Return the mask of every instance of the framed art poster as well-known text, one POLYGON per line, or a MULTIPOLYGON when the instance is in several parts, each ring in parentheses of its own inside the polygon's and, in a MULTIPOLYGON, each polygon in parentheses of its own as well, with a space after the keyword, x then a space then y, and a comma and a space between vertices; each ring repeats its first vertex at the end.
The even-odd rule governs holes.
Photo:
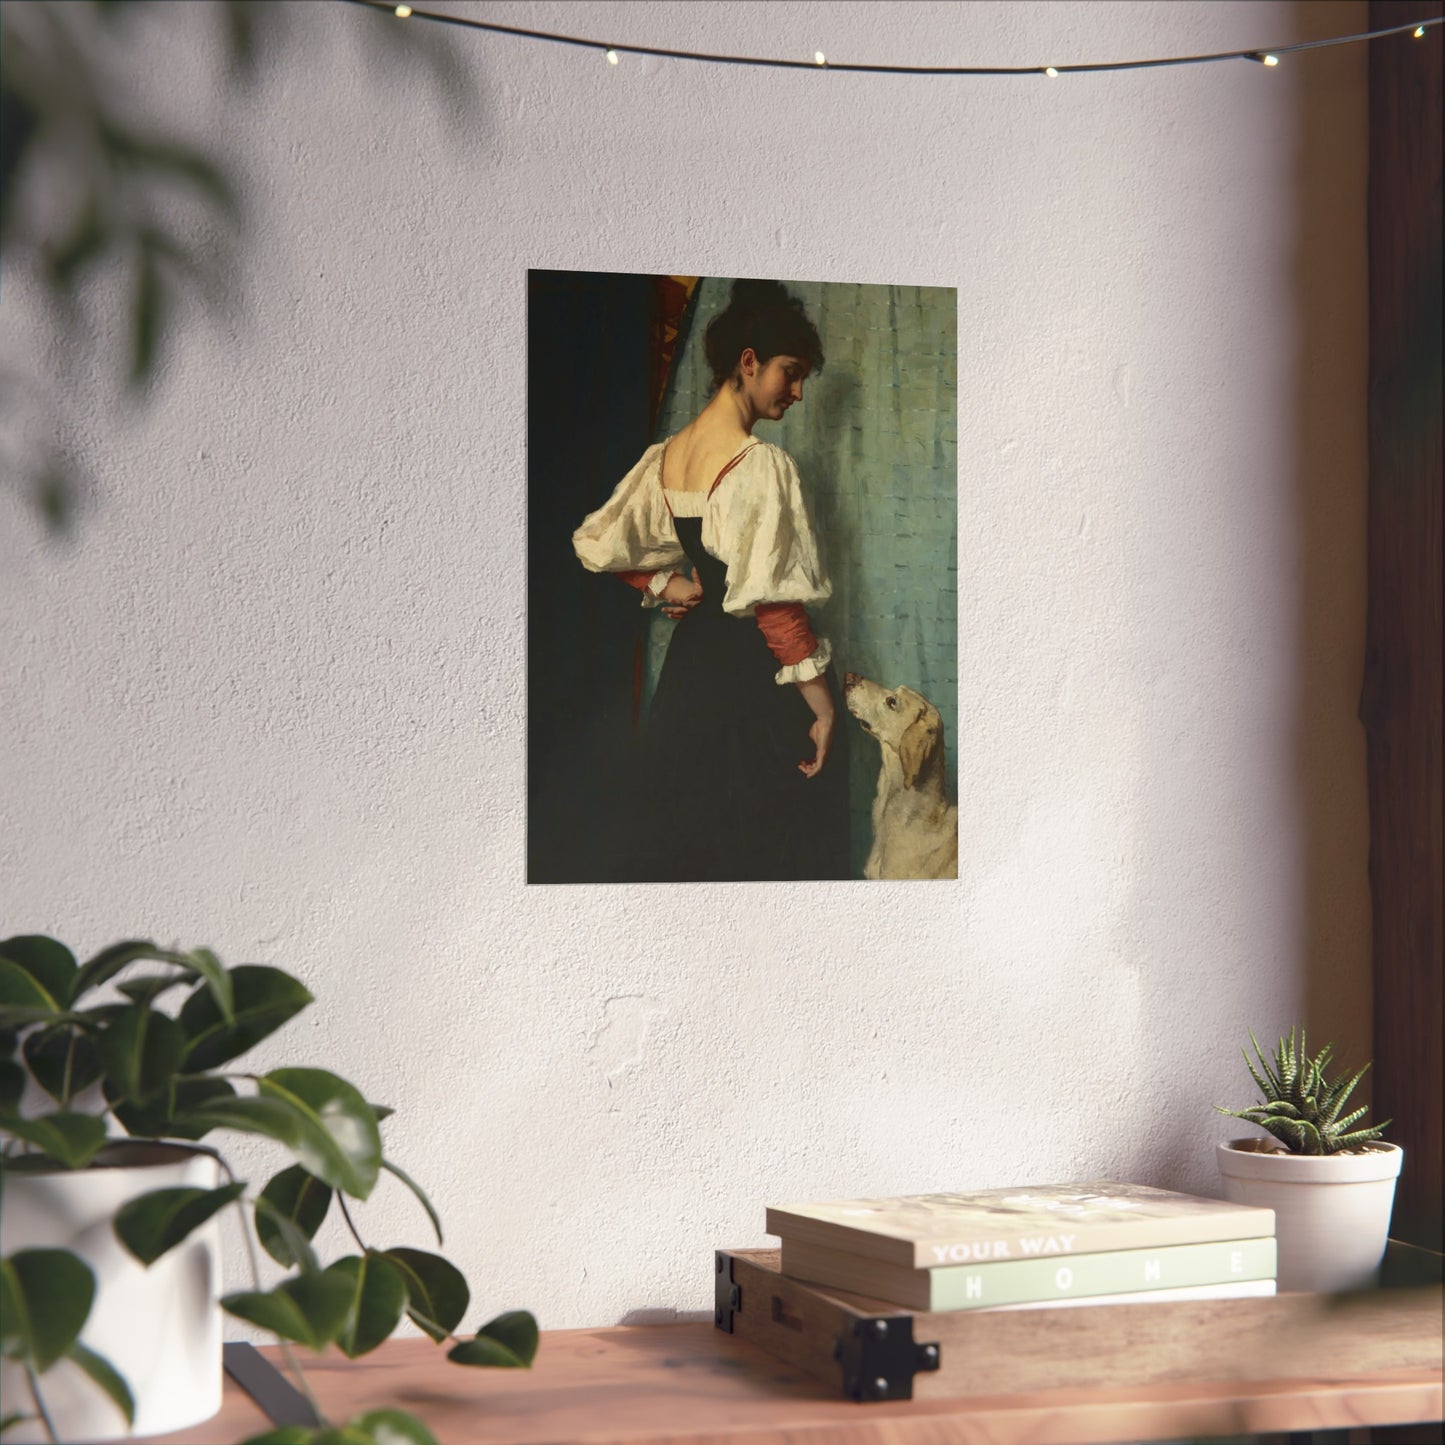
POLYGON ((528 879, 532 882, 710 882, 956 877, 957 564, 956 293, 950 288, 533 270, 528 277, 528 879))

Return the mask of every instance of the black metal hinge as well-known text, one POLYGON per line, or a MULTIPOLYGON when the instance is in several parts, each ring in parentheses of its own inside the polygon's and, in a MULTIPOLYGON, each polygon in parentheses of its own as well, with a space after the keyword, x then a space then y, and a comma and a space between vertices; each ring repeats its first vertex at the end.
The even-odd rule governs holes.
POLYGON ((912 1399, 914 1374, 921 1371, 936 1371, 940 1366, 940 1350, 937 1343, 916 1343, 913 1338, 913 1316, 905 1314, 854 1320, 851 1331, 835 1339, 834 1355, 842 1367, 844 1395, 855 1402, 912 1399))
POLYGON ((732 1259, 722 1251, 716 1251, 715 1256, 715 1326, 727 1333, 733 1333, 733 1313, 741 1311, 741 1288, 732 1281, 732 1259))

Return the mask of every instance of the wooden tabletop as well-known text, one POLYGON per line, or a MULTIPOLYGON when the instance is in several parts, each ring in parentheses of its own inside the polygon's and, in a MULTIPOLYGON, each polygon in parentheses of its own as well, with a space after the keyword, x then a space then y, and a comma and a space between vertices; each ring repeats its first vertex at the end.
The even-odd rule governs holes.
MULTIPOLYGON (((525 1372, 452 1366, 438 1347, 423 1339, 393 1340, 358 1361, 298 1351, 317 1402, 335 1423, 383 1405, 406 1409, 425 1421, 441 1445, 516 1445, 562 1442, 592 1445, 928 1445, 1058 1445, 1333 1429, 1441 1419, 1441 1372, 1416 1369, 1306 1380, 1187 1384, 859 1404, 838 1400, 821 1384, 762 1351, 705 1323, 551 1331, 544 1333, 534 1368, 525 1372)), ((229 1378, 221 1414, 192 1430, 155 1438, 169 1445, 221 1445, 267 1429, 268 1420, 229 1378)), ((260 1352, 280 1366, 274 1348, 260 1352)))

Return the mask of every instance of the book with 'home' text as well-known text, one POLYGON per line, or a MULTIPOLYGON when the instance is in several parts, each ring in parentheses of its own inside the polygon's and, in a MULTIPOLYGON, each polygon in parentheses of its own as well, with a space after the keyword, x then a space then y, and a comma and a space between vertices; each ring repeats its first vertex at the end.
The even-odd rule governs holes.
POLYGON ((1209 1286, 1272 1281, 1276 1273, 1276 1240, 1272 1235, 1150 1249, 1122 1250, 916 1269, 787 1239, 782 1243, 780 1267, 785 1276, 926 1311, 949 1311, 1172 1291, 1209 1286))

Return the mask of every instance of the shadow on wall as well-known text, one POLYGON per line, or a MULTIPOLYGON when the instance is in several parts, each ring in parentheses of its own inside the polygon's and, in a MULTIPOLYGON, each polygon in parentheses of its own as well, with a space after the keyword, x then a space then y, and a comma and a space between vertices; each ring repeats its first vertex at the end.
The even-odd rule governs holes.
MULTIPOLYGON (((1296 964, 1302 985, 1302 1013, 1318 1046, 1334 1039, 1341 1064, 1362 1064, 1370 1056, 1372 1010, 1366 735, 1356 715, 1364 666, 1367 596, 1367 444, 1368 272, 1366 217, 1368 110, 1363 75, 1369 59, 1365 47, 1344 47, 1302 67, 1295 161, 1295 213, 1298 229, 1291 274, 1296 325, 1295 407, 1292 419, 1295 462, 1294 516, 1298 546, 1295 701, 1290 753, 1303 867, 1298 898, 1286 901, 1302 918, 1302 954, 1296 964)), ((1368 6, 1360 3, 1355 21, 1342 20, 1337 8, 1297 4, 1300 31, 1309 38, 1369 28, 1368 6)), ((1367 1074, 1359 1102, 1371 1097, 1367 1074)))
MULTIPOLYGON (((1141 940, 1196 960, 1189 976, 1151 987, 1140 1039, 1177 1037, 1184 1010, 1199 1009, 1196 1050, 1187 1063, 1228 1081, 1229 1097, 1204 1097, 1192 1088, 1178 1099, 1189 1125, 1136 1141, 1117 1167, 1162 1186, 1219 1193, 1210 1140, 1231 1132, 1209 1107, 1242 1099, 1250 1085, 1240 1053, 1252 1028, 1267 1052, 1298 1017, 1306 1020, 1314 1049, 1333 1039, 1339 1060, 1359 1066, 1370 1054, 1371 976, 1365 738, 1355 713, 1363 667, 1366 611, 1366 371, 1367 347, 1365 50, 1355 45, 1303 55, 1289 79, 1294 88, 1292 192, 1279 200, 1294 225, 1293 252, 1280 263, 1288 293, 1264 298, 1295 342, 1274 352, 1282 402, 1264 450, 1275 459, 1250 471, 1246 437, 1234 439, 1240 474, 1200 479, 1216 493, 1217 511, 1195 511, 1207 530, 1181 541, 1203 558, 1198 628, 1179 602, 1176 675, 1199 696, 1198 730, 1170 737, 1146 720, 1140 737, 1143 796, 1175 802, 1148 812, 1152 827, 1139 844, 1145 868, 1168 870, 1173 894, 1139 900, 1158 919, 1141 930, 1141 940), (1192 869, 1194 815, 1209 780, 1221 791, 1207 838, 1213 857, 1209 875, 1192 869), (1190 937, 1183 949, 1168 910, 1188 909, 1190 937), (1292 676, 1270 671, 1269 658, 1291 656, 1292 676), (1235 691, 1238 708, 1206 690, 1218 683, 1235 691), (1274 999, 1279 1017, 1257 1016, 1262 999, 1274 999), (1271 602, 1267 615, 1251 611, 1255 598, 1271 602)), ((1296 5, 1293 34, 1306 40, 1367 29, 1367 8, 1296 5)), ((1259 271, 1268 258, 1246 212, 1236 220, 1259 271)), ((1140 1078, 1169 1064, 1148 1045, 1139 1060, 1140 1078)), ((1261 360, 1262 380, 1277 384, 1261 360)), ((1209 378, 1200 374, 1196 402, 1209 378)))
MULTIPOLYGON (((45 348, 54 361, 43 376, 6 368, 0 400, 0 476, 27 494, 53 535, 64 531, 83 509, 92 483, 70 460, 72 417, 54 408, 55 395, 91 398, 113 373, 128 412, 143 407, 163 371, 189 300, 234 323, 240 311, 238 263, 248 229, 242 158, 200 147, 152 122, 154 87, 164 72, 149 53, 161 28, 192 64, 235 90, 256 86, 294 47, 312 50, 314 35, 289 7, 236 0, 188 8, 140 0, 119 4, 37 1, 0 7, 0 252, 5 256, 7 285, 35 294, 62 344, 45 348)), ((327 7, 321 33, 344 33, 376 60, 404 72, 420 67, 434 92, 451 101, 450 133, 472 132, 478 117, 475 91, 449 37, 438 27, 396 25, 388 15, 349 7, 327 7)))

